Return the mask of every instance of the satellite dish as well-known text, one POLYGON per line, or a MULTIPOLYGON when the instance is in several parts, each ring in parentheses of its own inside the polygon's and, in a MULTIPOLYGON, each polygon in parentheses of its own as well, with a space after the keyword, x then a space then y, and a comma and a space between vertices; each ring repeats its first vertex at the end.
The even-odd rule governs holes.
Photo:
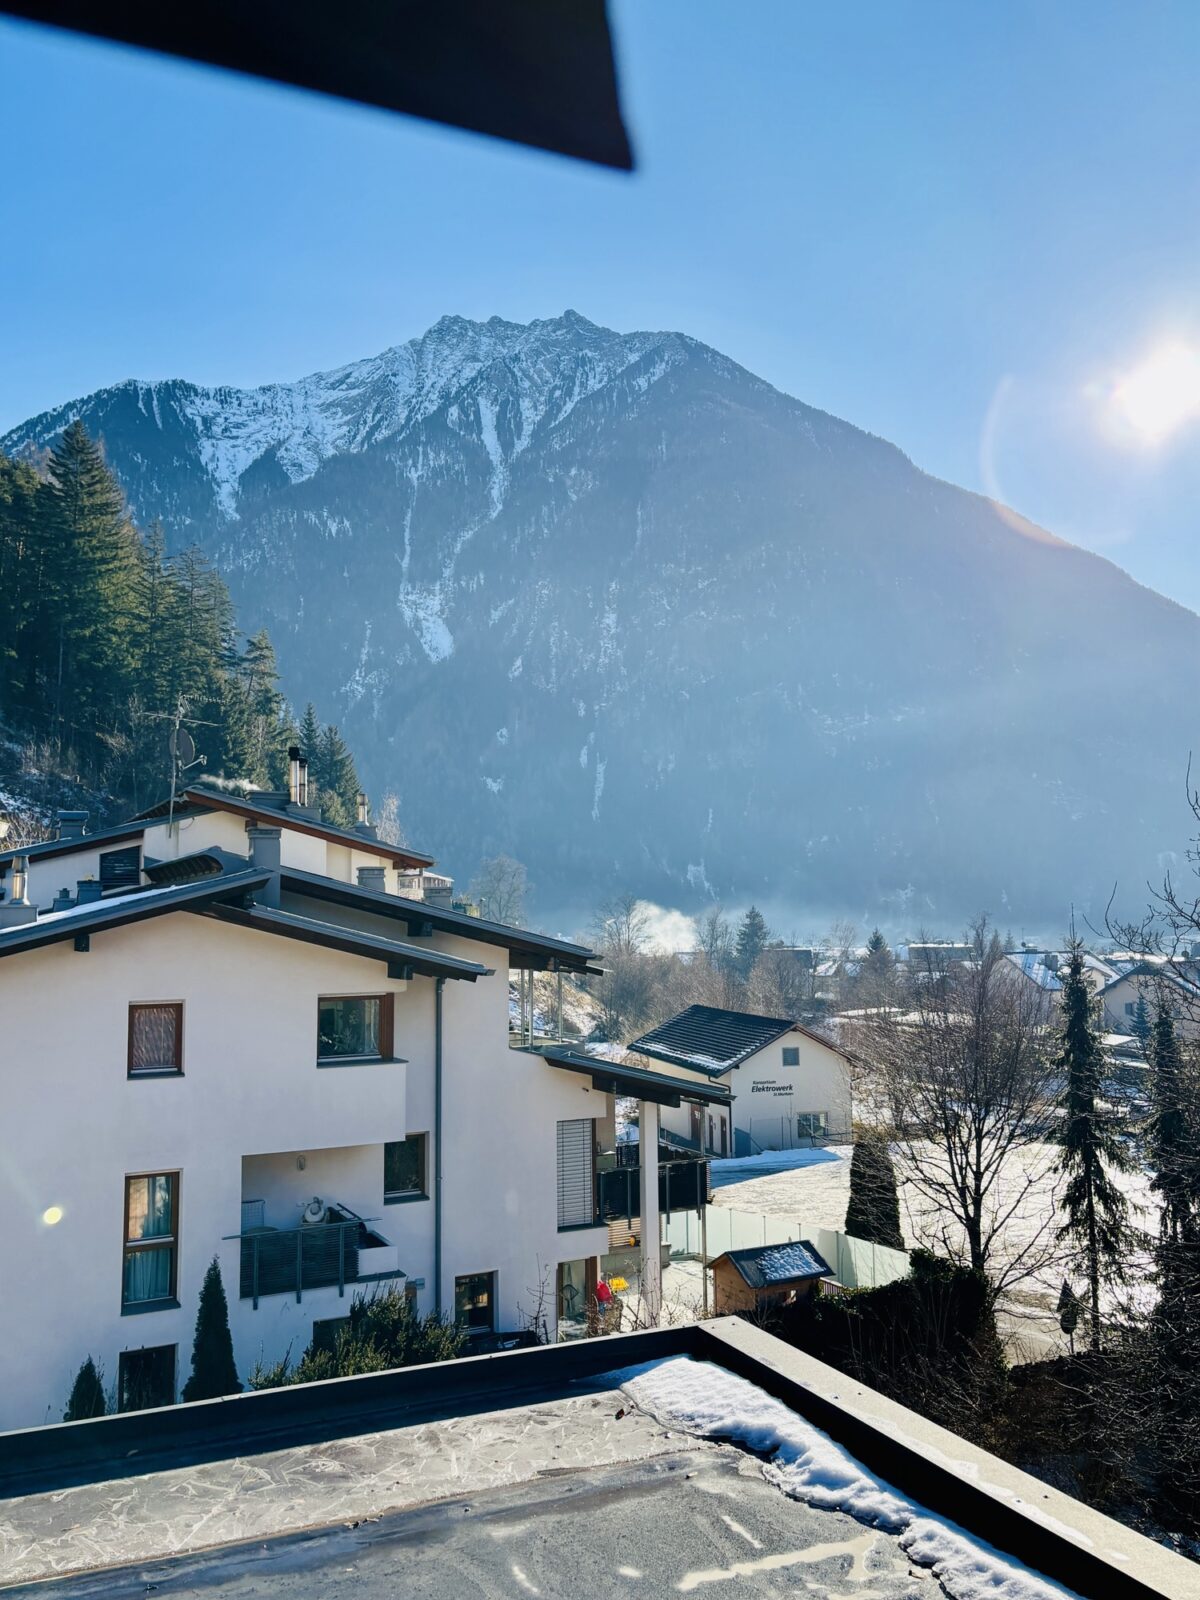
POLYGON ((181 727, 172 728, 170 739, 170 751, 172 758, 182 769, 190 766, 195 760, 196 754, 194 742, 187 730, 181 727))

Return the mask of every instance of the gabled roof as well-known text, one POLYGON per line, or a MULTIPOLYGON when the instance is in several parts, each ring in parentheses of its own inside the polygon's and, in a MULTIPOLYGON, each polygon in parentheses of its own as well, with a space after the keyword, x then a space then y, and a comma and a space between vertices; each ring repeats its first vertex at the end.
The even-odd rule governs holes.
POLYGON ((269 883, 269 873, 250 869, 184 883, 125 892, 59 911, 40 914, 35 921, 0 929, 0 957, 106 930, 183 909, 196 910, 225 901, 239 899, 269 883))
MULTIPOLYGON (((415 869, 433 866, 433 858, 402 847, 385 843, 372 835, 336 827, 298 808, 290 807, 286 797, 267 791, 245 794, 202 784, 188 786, 176 800, 175 815, 183 805, 210 810, 222 810, 270 825, 279 825, 387 859, 397 867, 415 869)), ((169 814, 169 801, 163 801, 139 814, 139 822, 160 821, 169 814)))
MULTIPOLYGON (((145 823, 140 819, 78 836, 51 839, 25 846, 10 847, 0 851, 0 875, 4 872, 7 863, 17 856, 23 856, 33 861, 71 854, 105 845, 141 837, 145 830, 145 823)), ((178 815, 193 814, 190 807, 184 812, 177 811, 178 815)))
POLYGON ((780 1288, 793 1284, 831 1276, 832 1270, 812 1244, 805 1241, 747 1248, 728 1251, 717 1259, 730 1262, 751 1289, 780 1288))
POLYGON ((1063 984, 1056 972, 1046 965, 1042 952, 1024 951, 1008 954, 1006 959, 1042 990, 1049 992, 1061 991, 1063 984))
POLYGON ((642 1100, 677 1108, 685 1102, 727 1106, 732 1103, 731 1092, 725 1087, 699 1083, 581 1053, 559 1046, 542 1046, 518 1050, 513 1053, 539 1055, 552 1066, 589 1077, 594 1088, 602 1092, 633 1096, 642 1100))
POLYGON ((477 977, 487 975, 488 969, 480 964, 437 953, 430 949, 364 932, 341 924, 326 923, 272 907, 252 903, 242 907, 214 905, 203 913, 221 921, 389 963, 389 976, 400 978, 414 975, 460 979, 474 982, 477 977))
POLYGON ((1200 987, 1180 974, 1169 961, 1139 961, 1100 987, 1099 994, 1103 995, 1124 982, 1144 978, 1153 982, 1162 981, 1167 982, 1193 996, 1200 996, 1200 987))
MULTIPOLYGON (((778 1038, 794 1029, 808 1033, 791 1019, 763 1016, 701 1005, 694 1005, 633 1041, 629 1048, 644 1055, 715 1076, 724 1074, 778 1038)), ((809 1034, 831 1049, 837 1048, 819 1036, 809 1034)))
POLYGON ((579 972, 597 971, 588 965, 593 953, 585 946, 396 895, 362 887, 285 866, 280 870, 283 889, 404 921, 410 933, 422 927, 508 949, 510 954, 523 958, 513 964, 546 969, 555 961, 562 969, 579 972))

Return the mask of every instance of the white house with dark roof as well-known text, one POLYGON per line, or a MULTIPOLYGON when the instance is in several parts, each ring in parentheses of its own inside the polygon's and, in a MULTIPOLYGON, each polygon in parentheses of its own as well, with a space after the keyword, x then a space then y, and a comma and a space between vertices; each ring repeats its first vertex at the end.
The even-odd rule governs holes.
MULTIPOLYGON (((46 844, 0 853, 0 1125, 4 1131, 0 1194, 6 1220, 0 1272, 0 1430, 58 1419, 82 1359, 94 1356, 122 1406, 175 1401, 187 1377, 200 1280, 214 1255, 221 1263, 240 1377, 333 1329, 363 1286, 397 1284, 425 1311, 457 1317, 483 1348, 538 1321, 552 1339, 560 1313, 593 1287, 608 1238, 599 1170, 615 1143, 614 1094, 636 1095, 644 1125, 690 1098, 727 1106, 722 1086, 577 1056, 550 1041, 510 1048, 510 971, 587 972, 590 951, 566 941, 472 917, 422 896, 428 858, 378 839, 365 818, 354 831, 328 827, 297 793, 241 795, 199 784, 126 824, 92 836, 76 816, 46 844)), ((648 1247, 642 1285, 647 1315, 656 1314, 660 1182, 657 1141, 648 1143, 642 1168, 625 1170, 648 1247)))
POLYGON ((662 1112, 662 1129, 669 1140, 711 1156, 741 1155, 849 1140, 852 1129, 850 1060, 837 1045, 796 1021, 695 1004, 632 1042, 630 1052, 663 1064, 675 1075, 701 1078, 729 1089, 729 1111, 692 1104, 662 1112))

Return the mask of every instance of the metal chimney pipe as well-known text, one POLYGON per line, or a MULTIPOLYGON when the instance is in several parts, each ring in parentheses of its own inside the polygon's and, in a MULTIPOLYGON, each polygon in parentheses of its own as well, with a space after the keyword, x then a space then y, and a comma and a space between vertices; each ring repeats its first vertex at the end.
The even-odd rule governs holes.
POLYGON ((294 745, 288 748, 288 781, 289 801, 293 804, 299 804, 301 753, 299 747, 294 745))
POLYGON ((368 798, 365 792, 359 791, 357 795, 357 819, 359 826, 365 827, 370 823, 368 798))
POLYGON ((22 905, 27 903, 26 896, 28 876, 28 867, 27 858, 23 855, 19 855, 12 858, 11 875, 11 883, 9 895, 9 904, 22 905))
POLYGON ((307 808, 309 803, 308 796, 308 759, 301 754, 298 761, 297 804, 303 808, 307 808))

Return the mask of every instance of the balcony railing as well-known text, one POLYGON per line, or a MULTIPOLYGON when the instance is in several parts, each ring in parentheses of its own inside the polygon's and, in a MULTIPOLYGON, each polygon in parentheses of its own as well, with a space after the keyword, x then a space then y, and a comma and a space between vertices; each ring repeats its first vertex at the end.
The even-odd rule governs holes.
MULTIPOLYGON (((673 1211, 698 1210, 707 1205, 709 1196, 709 1167, 705 1160, 680 1160, 660 1163, 658 1171, 659 1209, 668 1218, 673 1211)), ((597 1222, 606 1223, 624 1218, 628 1223, 640 1215, 640 1166, 617 1166, 596 1173, 597 1222)))
POLYGON ((299 1304, 305 1290, 336 1286, 343 1297, 346 1285, 403 1276, 397 1267, 395 1247, 368 1226, 369 1221, 337 1205, 328 1209, 334 1220, 292 1228, 252 1227, 226 1238, 240 1242, 240 1298, 252 1299, 255 1310, 261 1298, 293 1292, 299 1304))

